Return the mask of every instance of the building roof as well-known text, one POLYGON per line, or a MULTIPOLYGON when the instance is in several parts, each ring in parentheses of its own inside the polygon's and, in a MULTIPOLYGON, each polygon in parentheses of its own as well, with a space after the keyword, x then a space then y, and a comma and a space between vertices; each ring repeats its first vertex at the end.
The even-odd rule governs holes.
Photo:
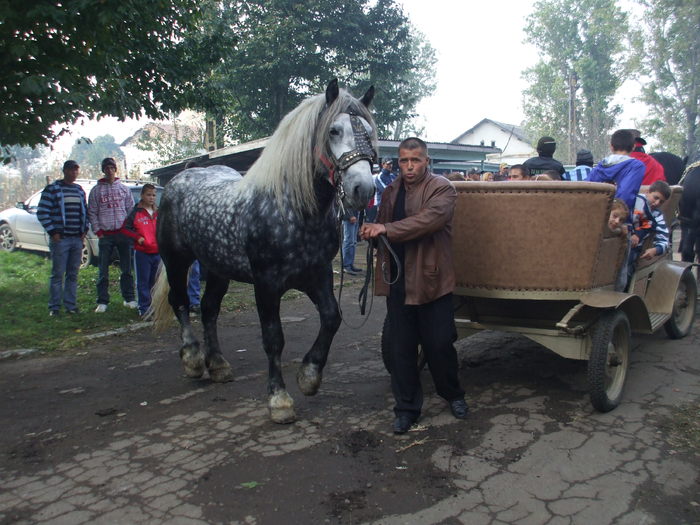
MULTIPOLYGON (((180 160, 172 164, 147 171, 152 176, 157 178, 160 184, 164 185, 177 174, 183 170, 188 163, 192 162, 202 167, 218 164, 226 165, 244 174, 257 159, 268 141, 267 137, 253 141, 212 151, 198 156, 180 160)), ((487 146, 436 142, 427 142, 432 162, 436 163, 448 161, 483 161, 487 154, 500 153, 500 148, 487 146)), ((380 159, 386 156, 396 158, 398 147, 401 141, 397 140, 379 139, 378 144, 378 155, 380 159)))
POLYGON ((532 145, 532 138, 528 136, 524 128, 513 124, 509 124, 486 118, 484 118, 474 126, 461 134, 452 141, 452 143, 456 143, 472 132, 481 125, 485 123, 491 123, 507 133, 512 133, 518 140, 532 145))

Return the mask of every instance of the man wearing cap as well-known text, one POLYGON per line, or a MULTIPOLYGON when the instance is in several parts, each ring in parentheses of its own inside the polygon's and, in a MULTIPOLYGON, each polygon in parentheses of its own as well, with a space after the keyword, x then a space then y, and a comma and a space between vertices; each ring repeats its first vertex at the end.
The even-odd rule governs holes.
POLYGON ((576 168, 566 172, 562 176, 562 180, 571 181, 586 181, 590 172, 591 172, 594 162, 592 152, 586 149, 581 149, 577 152, 576 163, 576 168))
POLYGON ((645 166, 645 174, 641 185, 650 185, 657 180, 666 181, 664 169, 660 163, 650 155, 646 153, 643 146, 647 144, 645 139, 637 136, 635 138, 635 146, 633 150, 630 154, 631 157, 641 161, 645 166))
POLYGON ((88 223, 85 193, 81 186, 75 182, 79 174, 79 164, 73 160, 67 160, 63 166, 64 178, 46 186, 42 192, 37 211, 37 217, 49 236, 49 244, 52 267, 49 294, 49 316, 58 316, 62 303, 68 313, 73 314, 78 313, 77 300, 77 280, 83 246, 83 239, 89 227, 88 223))
POLYGON ((553 159, 553 155, 556 150, 556 141, 553 137, 544 136, 539 139, 536 149, 539 156, 526 160, 523 164, 529 171, 531 176, 544 173, 549 170, 555 170, 562 176, 566 171, 561 162, 553 159))
POLYGON ((381 198, 385 188, 395 180, 397 175, 392 172, 393 162, 391 157, 386 157, 382 159, 382 168, 375 180, 375 185, 376 189, 375 196, 375 205, 378 209, 381 203, 381 198))
POLYGON ((136 309, 138 305, 135 300, 134 281, 131 268, 132 248, 133 240, 119 232, 126 217, 134 206, 134 199, 129 189, 116 177, 117 169, 116 161, 112 158, 104 158, 101 164, 101 169, 105 176, 91 190, 88 201, 88 215, 94 231, 98 237, 99 255, 98 261, 99 273, 97 283, 97 304, 96 313, 105 313, 109 300, 109 271, 113 250, 117 249, 119 257, 121 274, 120 279, 120 286, 125 306, 136 309))

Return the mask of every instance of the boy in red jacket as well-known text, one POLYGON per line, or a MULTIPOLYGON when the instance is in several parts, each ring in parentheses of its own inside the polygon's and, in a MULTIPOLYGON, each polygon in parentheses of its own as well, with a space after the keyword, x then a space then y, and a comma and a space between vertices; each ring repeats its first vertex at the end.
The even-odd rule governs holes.
POLYGON ((134 255, 139 314, 143 316, 151 305, 151 289, 155 283, 156 275, 160 261, 156 236, 157 209, 156 204, 156 190, 154 185, 148 183, 143 186, 139 203, 134 207, 125 220, 121 230, 123 234, 134 239, 134 255))

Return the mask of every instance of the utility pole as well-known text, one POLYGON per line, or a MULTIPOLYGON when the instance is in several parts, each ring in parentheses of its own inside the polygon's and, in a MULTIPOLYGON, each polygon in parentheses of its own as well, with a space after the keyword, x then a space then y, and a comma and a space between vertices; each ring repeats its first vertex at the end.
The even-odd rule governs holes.
POLYGON ((576 91, 578 87, 578 78, 576 73, 572 68, 569 73, 568 83, 569 89, 568 133, 568 142, 569 144, 568 159, 570 163, 575 163, 576 147, 576 108, 575 104, 576 98, 576 91))

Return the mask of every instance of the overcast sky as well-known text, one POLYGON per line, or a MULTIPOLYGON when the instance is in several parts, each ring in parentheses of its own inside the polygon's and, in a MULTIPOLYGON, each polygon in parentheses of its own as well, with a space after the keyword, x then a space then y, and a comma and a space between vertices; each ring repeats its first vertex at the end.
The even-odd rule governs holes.
POLYGON ((421 102, 418 109, 424 120, 427 138, 432 141, 450 141, 485 117, 518 125, 523 119, 521 99, 522 84, 521 71, 537 62, 536 48, 523 43, 525 19, 532 9, 532 0, 493 0, 482 2, 471 0, 399 0, 416 28, 423 32, 437 52, 436 80, 437 84, 435 95, 421 102))

